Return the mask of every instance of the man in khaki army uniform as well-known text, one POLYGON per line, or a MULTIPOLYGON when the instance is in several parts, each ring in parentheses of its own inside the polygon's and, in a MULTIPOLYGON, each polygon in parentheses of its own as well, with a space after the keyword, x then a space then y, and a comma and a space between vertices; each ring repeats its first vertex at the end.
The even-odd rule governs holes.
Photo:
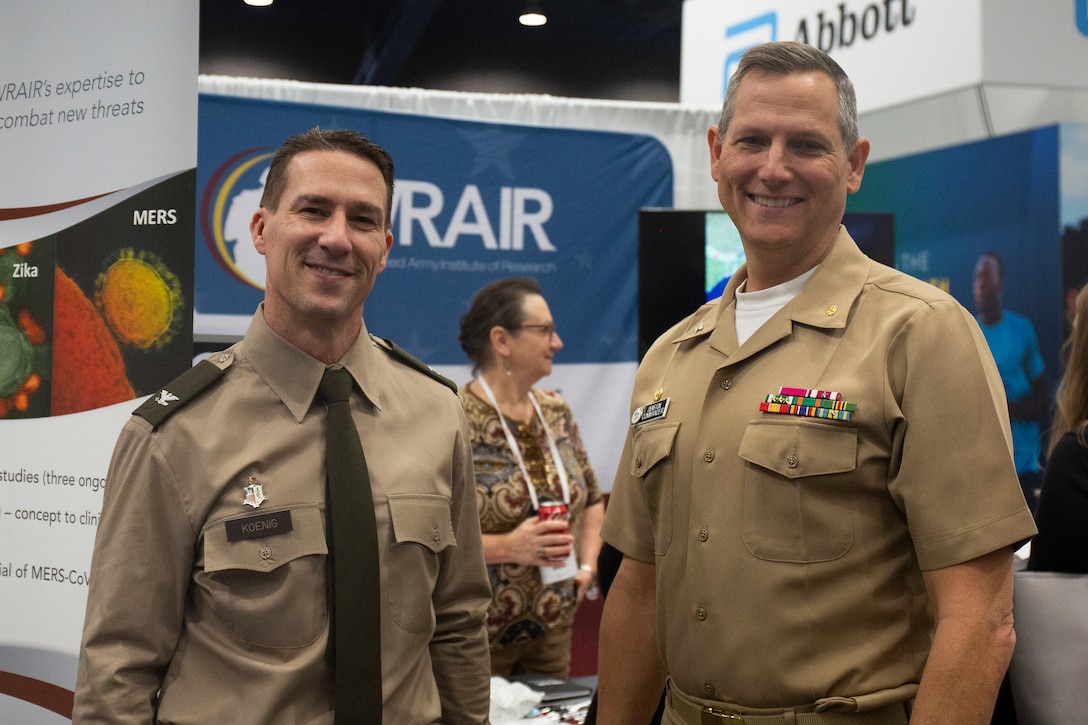
POLYGON ((832 58, 809 46, 784 41, 749 49, 729 83, 721 122, 708 133, 712 172, 722 204, 738 228, 748 259, 722 294, 660 337, 640 364, 631 401, 631 422, 601 536, 625 555, 606 601, 601 631, 599 724, 645 724, 668 682, 664 723, 790 725, 987 724, 1014 642, 1011 606, 1013 547, 1036 532, 1014 471, 1003 387, 977 325, 967 311, 939 289, 867 259, 841 225, 847 195, 859 189, 870 142, 858 136, 853 85, 832 58))
POLYGON ((255 245, 267 263, 266 295, 243 340, 182 376, 149 400, 124 427, 113 455, 94 554, 74 709, 74 723, 333 724, 333 679, 353 676, 331 669, 326 563, 333 543, 325 538, 326 411, 315 395, 326 369, 345 368, 351 375, 350 413, 364 447, 376 522, 380 596, 380 640, 364 647, 381 653, 380 721, 389 725, 486 723, 489 703, 489 663, 485 621, 491 594, 484 563, 465 418, 457 396, 423 366, 367 332, 360 313, 394 241, 389 229, 394 167, 386 151, 354 132, 313 130, 288 139, 272 161, 262 202, 250 225, 255 245))

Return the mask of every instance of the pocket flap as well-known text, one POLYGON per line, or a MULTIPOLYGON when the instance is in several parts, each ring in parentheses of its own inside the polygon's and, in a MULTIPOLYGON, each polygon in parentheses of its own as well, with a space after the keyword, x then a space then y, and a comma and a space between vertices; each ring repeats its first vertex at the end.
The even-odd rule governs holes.
POLYGON ((680 423, 671 423, 667 424, 646 424, 636 428, 633 439, 633 453, 630 466, 630 475, 637 477, 642 477, 657 464, 671 456, 680 423))
POLYGON ((286 511, 290 514, 290 530, 285 533, 272 533, 267 536, 232 541, 228 540, 227 528, 229 524, 254 518, 253 512, 206 524, 203 532, 204 548, 204 571, 212 572, 236 569, 255 571, 271 571, 284 564, 304 556, 328 554, 328 550, 325 538, 323 517, 317 503, 282 509, 262 509, 262 513, 269 514, 286 511))
POLYGON ((805 420, 791 421, 777 421, 757 420, 748 425, 740 445, 739 455, 747 461, 791 479, 803 477, 847 472, 853 470, 857 463, 857 428, 829 425, 805 420))
POLYGON ((412 542, 420 544, 437 553, 448 546, 456 545, 451 513, 451 501, 446 497, 434 494, 392 494, 388 500, 394 537, 398 543, 412 542))

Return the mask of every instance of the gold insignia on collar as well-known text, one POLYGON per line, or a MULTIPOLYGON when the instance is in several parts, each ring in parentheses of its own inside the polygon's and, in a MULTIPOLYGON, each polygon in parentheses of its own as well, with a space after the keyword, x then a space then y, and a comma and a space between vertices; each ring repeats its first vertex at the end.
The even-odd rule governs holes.
POLYGON ((654 401, 656 402, 660 400, 663 394, 663 387, 659 388, 658 388, 654 395, 654 401))
POLYGON ((830 317, 835 315, 838 310, 837 305, 832 304, 825 307, 825 315, 830 317))

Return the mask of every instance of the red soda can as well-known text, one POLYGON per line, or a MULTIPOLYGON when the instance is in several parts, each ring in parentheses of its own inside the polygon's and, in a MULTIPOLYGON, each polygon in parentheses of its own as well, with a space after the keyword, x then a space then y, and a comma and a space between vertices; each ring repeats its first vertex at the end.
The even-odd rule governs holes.
POLYGON ((556 520, 569 521, 569 512, 566 504, 561 502, 541 502, 538 509, 538 516, 541 521, 550 520, 556 520))

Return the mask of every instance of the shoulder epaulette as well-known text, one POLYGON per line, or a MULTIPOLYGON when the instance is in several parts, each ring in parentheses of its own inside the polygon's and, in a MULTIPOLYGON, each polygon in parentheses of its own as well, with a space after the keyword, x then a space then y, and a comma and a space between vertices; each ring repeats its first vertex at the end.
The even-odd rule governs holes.
POLYGON ((171 415, 199 396, 204 391, 223 376, 233 359, 233 354, 225 352, 216 354, 216 362, 206 359, 202 360, 147 399, 133 414, 144 418, 155 428, 171 415))
POLYGON ((430 377, 449 388, 456 394, 458 390, 457 384, 444 376, 438 373, 432 368, 410 354, 395 343, 388 339, 382 338, 374 338, 385 344, 381 346, 396 359, 406 365, 430 377))

